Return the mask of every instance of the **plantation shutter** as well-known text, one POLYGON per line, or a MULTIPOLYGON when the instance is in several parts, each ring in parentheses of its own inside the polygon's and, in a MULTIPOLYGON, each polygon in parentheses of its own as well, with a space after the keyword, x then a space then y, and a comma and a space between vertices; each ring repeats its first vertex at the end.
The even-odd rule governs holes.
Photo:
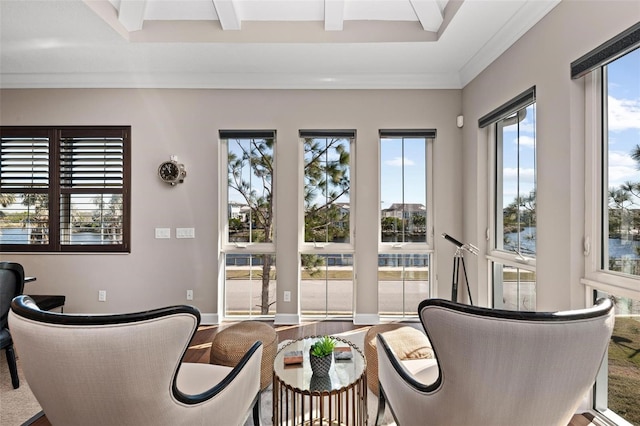
POLYGON ((60 134, 59 153, 60 201, 60 245, 100 245, 123 244, 124 218, 124 200, 123 193, 125 174, 125 150, 126 134, 124 130, 119 128, 108 129, 63 129, 60 134))

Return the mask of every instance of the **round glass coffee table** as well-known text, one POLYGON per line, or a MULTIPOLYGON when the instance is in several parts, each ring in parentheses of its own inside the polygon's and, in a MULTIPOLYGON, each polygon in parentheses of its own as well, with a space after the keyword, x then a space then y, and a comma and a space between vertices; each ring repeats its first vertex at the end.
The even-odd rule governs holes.
POLYGON ((367 426, 367 403, 366 360, 361 351, 349 341, 336 338, 339 350, 345 359, 334 359, 327 377, 318 377, 312 373, 309 361, 309 348, 321 336, 311 336, 292 341, 280 349, 276 355, 274 363, 273 398, 273 425, 303 425, 307 426, 324 425, 354 425, 367 426), (303 362, 295 364, 285 364, 285 356, 300 350, 303 362))

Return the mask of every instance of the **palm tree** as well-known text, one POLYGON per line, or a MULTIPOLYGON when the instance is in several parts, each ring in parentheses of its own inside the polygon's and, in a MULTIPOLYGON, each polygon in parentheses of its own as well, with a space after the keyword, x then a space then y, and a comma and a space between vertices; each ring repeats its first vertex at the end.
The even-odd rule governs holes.
POLYGON ((612 226, 618 225, 618 232, 620 239, 622 236, 623 225, 626 209, 625 203, 630 202, 631 198, 630 192, 621 187, 617 189, 615 188, 609 188, 609 201, 613 204, 610 210, 610 227, 612 226))
POLYGON ((14 194, 0 194, 0 204, 1 206, 6 208, 7 207, 15 202, 16 198, 14 194))

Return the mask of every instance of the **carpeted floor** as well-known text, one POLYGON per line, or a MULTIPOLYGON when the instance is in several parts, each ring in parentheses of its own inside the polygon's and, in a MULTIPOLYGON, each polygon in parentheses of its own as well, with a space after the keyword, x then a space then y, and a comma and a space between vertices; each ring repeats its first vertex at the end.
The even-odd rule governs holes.
POLYGON ((18 360, 18 364, 20 384, 19 389, 13 389, 6 359, 3 350, 0 359, 0 425, 5 426, 19 426, 36 414, 41 411, 41 408, 31 391, 25 379, 18 360))
MULTIPOLYGON (((33 395, 24 377, 18 360, 20 388, 13 390, 8 369, 4 354, 0 359, 0 426, 19 426, 42 410, 33 395)), ((262 393, 261 400, 261 411, 263 426, 272 426, 271 416, 272 410, 272 397, 271 386, 262 393)), ((352 342, 363 351, 365 331, 348 332, 337 335, 352 342)), ((369 391, 367 400, 369 417, 369 424, 374 424, 377 407, 377 397, 369 391)), ((394 425, 390 414, 386 412, 384 425, 394 425)), ((250 418, 244 426, 252 426, 253 422, 250 418)))

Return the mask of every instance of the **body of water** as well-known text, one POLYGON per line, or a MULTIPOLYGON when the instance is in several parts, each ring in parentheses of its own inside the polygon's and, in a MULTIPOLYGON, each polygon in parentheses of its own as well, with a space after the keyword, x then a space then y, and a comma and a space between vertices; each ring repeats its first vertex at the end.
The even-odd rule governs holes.
MULTIPOLYGON (((640 241, 613 239, 609 239, 609 256, 616 259, 640 259, 640 256, 636 248, 640 247, 640 241)), ((0 244, 28 244, 28 229, 24 228, 0 228, 0 244)), ((531 228, 525 228, 521 233, 520 240, 523 254, 535 254, 535 229, 531 228)), ((102 243, 101 234, 92 232, 75 232, 71 234, 71 243, 82 244, 102 243)), ((402 262, 397 260, 397 255, 382 255, 380 261, 381 265, 393 264, 397 265, 402 262)), ((234 264, 243 263, 247 261, 238 259, 247 255, 228 255, 228 264, 234 264)), ((510 233, 505 235, 509 241, 517 241, 518 233, 510 233)), ((420 259, 412 259, 411 263, 415 263, 422 264, 426 263, 423 256, 418 256, 420 259)), ((337 264, 350 264, 351 258, 347 256, 348 259, 338 259, 337 264)), ((512 245, 505 245, 505 249, 509 250, 512 245)), ((331 263, 335 265, 336 259, 331 259, 331 263)))
MULTIPOLYGON (((25 228, 0 228, 0 244, 29 244, 29 230, 25 228)), ((70 243, 79 244, 102 244, 103 242, 100 233, 94 232, 73 232, 70 237, 70 243)), ((106 242, 112 242, 108 239, 103 241, 106 242)))
MULTIPOLYGON (((636 249, 640 246, 640 241, 626 240, 610 238, 608 241, 609 243, 609 257, 616 259, 640 259, 640 255, 636 249)), ((525 228, 520 234, 521 253, 525 255, 536 253, 536 238, 535 228, 525 228)), ((518 240, 518 233, 509 233, 505 235, 508 241, 513 243, 511 244, 504 244, 505 250, 509 250, 513 251, 515 244, 518 240)))

